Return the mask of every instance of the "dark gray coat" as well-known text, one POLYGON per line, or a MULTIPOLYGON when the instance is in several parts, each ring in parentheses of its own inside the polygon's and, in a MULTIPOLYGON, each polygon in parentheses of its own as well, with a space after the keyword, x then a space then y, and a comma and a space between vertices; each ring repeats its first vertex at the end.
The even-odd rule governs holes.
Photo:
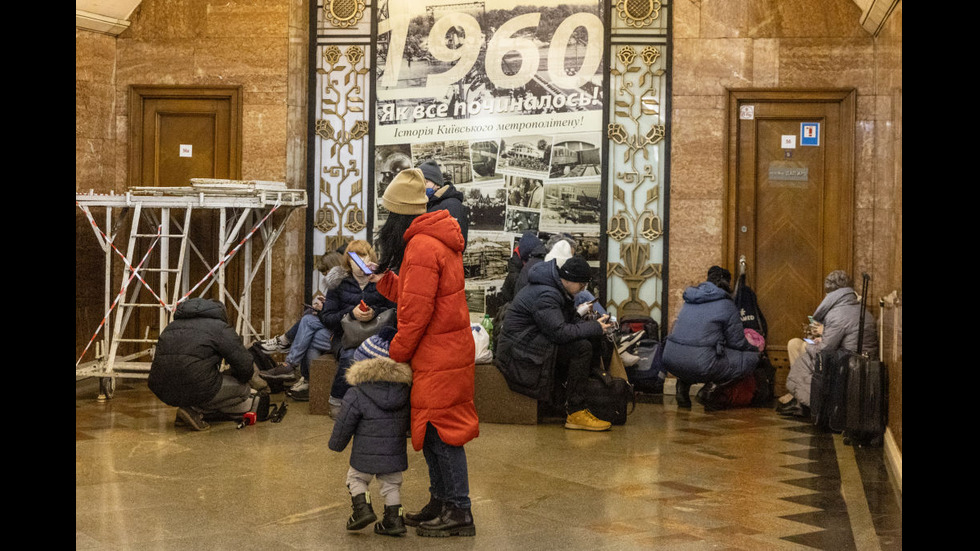
POLYGON ((195 406, 209 402, 218 392, 221 386, 222 375, 219 371, 221 360, 225 360, 230 367, 228 373, 244 384, 251 379, 254 371, 252 354, 243 346, 241 338, 227 322, 225 306, 219 302, 211 299, 193 298, 178 305, 174 319, 160 334, 148 377, 148 388, 162 401, 171 406, 182 407, 195 406))
POLYGON ((738 379, 752 372, 758 363, 760 351, 746 340, 739 310, 728 293, 710 282, 704 282, 696 287, 689 287, 683 292, 684 304, 664 345, 663 360, 668 371, 687 383, 714 382, 719 384, 738 379))
POLYGON ((406 471, 408 467, 406 437, 410 424, 410 388, 412 381, 412 371, 408 364, 395 362, 389 358, 372 358, 353 363, 345 375, 351 387, 345 394, 328 446, 332 451, 342 452, 353 439, 353 445, 350 457, 350 465, 359 471, 371 474, 383 474, 406 471))
POLYGON ((528 272, 528 285, 519 291, 510 305, 498 338, 494 362, 507 381, 510 388, 514 391, 539 400, 548 400, 553 386, 555 362, 557 347, 577 340, 603 336, 603 329, 597 320, 583 320, 575 311, 573 297, 566 291, 560 279, 555 260, 538 262, 528 272))

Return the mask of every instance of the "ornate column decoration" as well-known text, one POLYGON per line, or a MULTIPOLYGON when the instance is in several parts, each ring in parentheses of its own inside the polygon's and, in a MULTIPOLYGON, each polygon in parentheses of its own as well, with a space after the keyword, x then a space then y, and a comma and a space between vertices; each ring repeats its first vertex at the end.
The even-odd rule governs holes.
POLYGON ((613 26, 611 30, 609 122, 607 128, 609 151, 608 221, 606 233, 609 237, 606 274, 609 287, 608 305, 614 308, 617 316, 646 315, 660 320, 662 312, 664 241, 664 198, 661 193, 666 157, 665 134, 667 111, 667 21, 666 2, 647 0, 617 0, 613 7, 613 26))
POLYGON ((370 13, 363 0, 322 0, 316 11, 316 53, 314 82, 313 135, 315 187, 310 203, 313 210, 314 257, 335 249, 351 239, 364 238, 366 225, 365 210, 365 181, 369 159, 370 64, 374 54, 371 46, 370 13))

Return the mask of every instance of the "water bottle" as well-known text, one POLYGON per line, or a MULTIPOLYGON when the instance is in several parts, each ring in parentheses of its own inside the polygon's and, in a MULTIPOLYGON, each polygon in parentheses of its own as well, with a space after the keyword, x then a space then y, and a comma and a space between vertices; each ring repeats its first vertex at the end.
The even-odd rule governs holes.
POLYGON ((493 324, 492 320, 488 314, 485 314, 483 319, 480 324, 487 332, 490 339, 490 347, 492 351, 493 337, 493 324))

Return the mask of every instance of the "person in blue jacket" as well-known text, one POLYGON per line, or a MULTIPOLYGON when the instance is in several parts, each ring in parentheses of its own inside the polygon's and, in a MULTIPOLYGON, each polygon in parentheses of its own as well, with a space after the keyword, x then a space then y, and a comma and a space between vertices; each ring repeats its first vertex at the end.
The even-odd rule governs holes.
POLYGON ((679 407, 691 407, 689 392, 691 384, 712 382, 720 385, 739 379, 752 372, 759 360, 759 350, 746 339, 739 311, 731 295, 731 273, 726 269, 713 265, 708 271, 707 280, 694 287, 688 287, 683 294, 684 304, 664 344, 663 360, 667 371, 677 377, 676 400, 679 407))
POLYGON ((369 486, 371 480, 377 477, 384 502, 384 518, 375 525, 375 532, 382 535, 403 536, 406 532, 400 491, 404 472, 408 467, 406 442, 411 412, 410 395, 413 373, 409 364, 392 361, 387 353, 396 329, 387 327, 365 341, 356 349, 353 362, 345 376, 350 387, 345 394, 328 443, 330 450, 342 453, 353 439, 346 485, 351 496, 353 513, 347 522, 347 530, 358 530, 377 520, 371 504, 369 486))

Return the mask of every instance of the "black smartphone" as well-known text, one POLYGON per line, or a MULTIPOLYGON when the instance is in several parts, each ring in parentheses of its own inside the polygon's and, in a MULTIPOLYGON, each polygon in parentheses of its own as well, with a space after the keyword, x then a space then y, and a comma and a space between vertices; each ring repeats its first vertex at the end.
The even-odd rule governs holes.
POLYGON ((352 251, 347 252, 351 258, 355 263, 362 271, 365 275, 369 275, 373 274, 373 272, 360 257, 358 254, 352 251))

